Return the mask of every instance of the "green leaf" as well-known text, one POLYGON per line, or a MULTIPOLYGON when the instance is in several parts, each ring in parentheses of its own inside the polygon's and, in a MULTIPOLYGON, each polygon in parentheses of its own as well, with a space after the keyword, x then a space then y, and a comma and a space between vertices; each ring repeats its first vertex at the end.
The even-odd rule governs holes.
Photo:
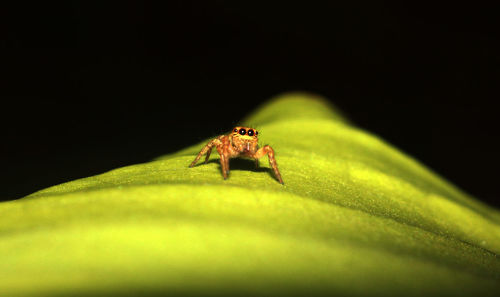
POLYGON ((441 295, 492 296, 500 292, 500 214, 459 190, 414 160, 377 137, 350 124, 325 101, 312 95, 295 93, 275 98, 245 120, 259 130, 260 142, 273 146, 285 185, 278 184, 264 159, 259 170, 250 160, 232 159, 229 180, 222 179, 217 153, 212 154, 210 162, 187 168, 206 141, 148 163, 130 166, 52 187, 15 201, 0 203, 0 296, 73 296, 173 295, 242 295, 313 294, 378 296, 395 295, 441 295))

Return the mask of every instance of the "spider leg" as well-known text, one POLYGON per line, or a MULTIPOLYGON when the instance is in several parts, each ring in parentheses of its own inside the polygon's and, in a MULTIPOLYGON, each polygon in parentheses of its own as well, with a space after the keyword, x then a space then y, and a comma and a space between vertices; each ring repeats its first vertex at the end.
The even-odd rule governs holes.
POLYGON ((222 147, 217 147, 218 152, 220 156, 220 160, 221 168, 224 179, 226 179, 228 178, 229 170, 229 159, 227 155, 222 147))
POLYGON ((196 166, 195 165, 204 154, 208 154, 207 155, 205 162, 206 163, 207 162, 212 149, 215 146, 217 146, 221 144, 221 141, 218 139, 220 138, 216 138, 212 140, 208 143, 208 144, 204 146, 198 154, 195 159, 189 166, 190 167, 196 166))
POLYGON ((228 175, 230 173, 229 162, 230 158, 228 157, 227 156, 225 161, 226 161, 225 167, 226 165, 226 171, 228 175))
POLYGON ((253 157, 257 160, 267 154, 271 168, 272 168, 276 177, 281 184, 284 184, 279 171, 276 160, 274 156, 274 150, 269 145, 265 145, 264 147, 258 149, 256 153, 255 153, 253 157))
POLYGON ((255 167, 258 168, 259 168, 260 164, 259 166, 259 159, 255 159, 255 167))
POLYGON ((204 163, 206 164, 208 162, 212 149, 213 148, 209 148, 206 154, 206 157, 204 163))

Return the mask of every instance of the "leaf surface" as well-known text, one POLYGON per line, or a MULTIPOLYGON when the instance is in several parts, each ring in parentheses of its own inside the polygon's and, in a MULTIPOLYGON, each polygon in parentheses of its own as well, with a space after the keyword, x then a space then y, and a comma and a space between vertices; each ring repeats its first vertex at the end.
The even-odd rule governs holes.
POLYGON ((147 163, 124 167, 102 174, 51 187, 15 201, 0 203, 0 296, 70 296, 196 295, 270 295, 332 294, 356 296, 419 295, 493 296, 500 292, 500 213, 460 191, 419 163, 377 137, 354 126, 323 99, 309 94, 293 93, 274 98, 243 121, 259 130, 260 143, 273 146, 285 186, 277 182, 264 158, 258 170, 250 160, 232 159, 229 180, 222 179, 217 152, 213 153, 208 164, 201 162, 193 168, 187 167, 207 141, 147 163))

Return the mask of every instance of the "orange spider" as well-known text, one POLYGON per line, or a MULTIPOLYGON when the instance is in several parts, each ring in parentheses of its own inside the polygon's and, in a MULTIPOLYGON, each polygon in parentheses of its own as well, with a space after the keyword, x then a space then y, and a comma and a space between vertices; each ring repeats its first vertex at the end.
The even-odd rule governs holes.
POLYGON ((276 177, 281 184, 284 184, 279 171, 277 165, 274 155, 274 151, 268 144, 261 148, 258 147, 258 131, 248 127, 235 127, 232 132, 226 135, 221 135, 212 140, 204 147, 203 147, 189 167, 193 167, 205 153, 206 154, 205 163, 207 163, 213 147, 215 147, 220 157, 220 161, 222 172, 224 179, 227 179, 229 172, 229 159, 232 158, 241 156, 255 159, 256 166, 259 166, 259 159, 267 154, 270 165, 272 168, 276 177))

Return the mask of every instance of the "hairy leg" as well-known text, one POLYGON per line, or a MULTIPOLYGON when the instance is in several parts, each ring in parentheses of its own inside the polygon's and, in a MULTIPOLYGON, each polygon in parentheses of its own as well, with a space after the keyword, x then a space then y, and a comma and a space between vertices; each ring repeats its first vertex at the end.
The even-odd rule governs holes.
POLYGON ((274 151, 270 146, 266 145, 265 146, 261 148, 255 153, 253 157, 258 160, 260 158, 267 154, 268 155, 269 163, 274 172, 275 175, 278 180, 281 184, 284 184, 279 171, 276 160, 274 156, 274 151))
POLYGON ((202 149, 198 154, 195 159, 189 166, 190 167, 196 166, 195 165, 204 154, 208 154, 207 155, 205 162, 206 163, 213 147, 215 146, 219 146, 221 143, 222 142, 218 139, 220 138, 216 138, 212 140, 206 145, 202 149))
POLYGON ((229 168, 228 157, 225 153, 224 149, 221 147, 217 147, 217 150, 220 156, 220 163, 222 172, 224 179, 226 179, 228 178, 229 168))
POLYGON ((228 157, 226 157, 225 162, 226 162, 225 167, 226 165, 226 172, 229 176, 230 171, 229 162, 230 158, 228 157))
POLYGON ((209 148, 206 154, 206 157, 204 163, 206 164, 208 162, 212 149, 213 148, 209 148))

